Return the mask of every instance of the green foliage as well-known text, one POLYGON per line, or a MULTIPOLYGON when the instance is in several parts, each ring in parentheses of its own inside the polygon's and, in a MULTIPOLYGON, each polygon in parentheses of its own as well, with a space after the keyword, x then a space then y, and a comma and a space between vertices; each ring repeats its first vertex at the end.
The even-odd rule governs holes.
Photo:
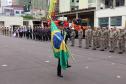
POLYGON ((22 18, 29 20, 33 19, 33 16, 31 15, 26 15, 21 17, 24 17, 22 18))

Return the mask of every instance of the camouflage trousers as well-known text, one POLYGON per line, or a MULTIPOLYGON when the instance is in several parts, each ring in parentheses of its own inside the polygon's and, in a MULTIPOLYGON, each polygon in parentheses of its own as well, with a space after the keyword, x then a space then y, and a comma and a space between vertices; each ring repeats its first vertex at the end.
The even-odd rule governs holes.
POLYGON ((78 38, 79 47, 82 47, 82 38, 78 38))
POLYGON ((93 37, 92 48, 94 50, 96 50, 97 46, 97 37, 93 37))
POLYGON ((90 44, 89 46, 90 42, 89 37, 85 36, 85 48, 88 49, 89 49, 89 48, 90 44))
POLYGON ((105 38, 105 49, 108 49, 109 47, 109 38, 105 38))
POLYGON ((97 48, 100 48, 100 37, 97 37, 96 40, 96 44, 97 48))
POLYGON ((73 37, 71 37, 71 46, 74 46, 75 44, 75 38, 73 37))
POLYGON ((116 43, 114 39, 112 38, 109 40, 110 44, 110 51, 114 52, 116 47, 116 43))
POLYGON ((106 39, 102 38, 100 40, 100 47, 101 49, 99 50, 104 51, 105 47, 105 40, 106 39))
POLYGON ((118 53, 123 53, 124 49, 123 39, 119 39, 118 42, 118 53))

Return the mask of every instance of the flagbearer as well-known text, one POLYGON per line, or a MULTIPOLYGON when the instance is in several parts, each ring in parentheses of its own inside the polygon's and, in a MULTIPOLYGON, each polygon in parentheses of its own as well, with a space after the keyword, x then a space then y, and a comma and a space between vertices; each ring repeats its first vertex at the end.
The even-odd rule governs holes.
POLYGON ((57 28, 57 27, 53 21, 51 21, 51 40, 52 48, 54 53, 54 57, 58 59, 57 74, 58 77, 63 77, 61 73, 61 69, 64 69, 64 71, 67 67, 68 69, 68 59, 70 55, 69 52, 67 45, 66 46, 64 38, 61 34, 61 30, 57 28))
MULTIPOLYGON (((69 37, 67 36, 68 34, 67 33, 69 32, 66 32, 64 27, 64 23, 65 22, 61 21, 57 24, 59 25, 59 29, 61 30, 61 36, 62 36, 64 40, 66 45, 67 45, 67 41, 69 37)), ((71 67, 72 66, 68 64, 68 63, 67 61, 67 68, 71 67)))

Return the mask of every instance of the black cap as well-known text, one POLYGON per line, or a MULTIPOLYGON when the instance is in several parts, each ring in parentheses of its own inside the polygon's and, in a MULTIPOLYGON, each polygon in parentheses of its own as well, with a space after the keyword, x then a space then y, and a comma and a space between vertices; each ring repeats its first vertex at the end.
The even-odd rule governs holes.
POLYGON ((58 25, 60 26, 64 26, 64 22, 63 21, 59 21, 58 25))

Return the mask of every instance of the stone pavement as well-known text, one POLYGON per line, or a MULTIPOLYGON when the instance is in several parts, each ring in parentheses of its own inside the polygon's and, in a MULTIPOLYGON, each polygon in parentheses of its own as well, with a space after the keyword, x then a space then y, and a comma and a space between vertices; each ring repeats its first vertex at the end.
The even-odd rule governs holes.
POLYGON ((101 52, 103 51, 96 50, 96 51, 89 49, 87 50, 83 48, 74 47, 70 47, 72 54, 75 58, 76 59, 75 63, 71 58, 69 62, 72 66, 71 68, 65 71, 63 71, 64 78, 58 78, 56 75, 57 60, 51 55, 53 54, 51 49, 50 42, 42 42, 29 40, 16 38, 3 36, 0 35, 0 84, 126 84, 126 53, 122 54, 122 55, 115 53, 110 53, 107 51, 101 52))

